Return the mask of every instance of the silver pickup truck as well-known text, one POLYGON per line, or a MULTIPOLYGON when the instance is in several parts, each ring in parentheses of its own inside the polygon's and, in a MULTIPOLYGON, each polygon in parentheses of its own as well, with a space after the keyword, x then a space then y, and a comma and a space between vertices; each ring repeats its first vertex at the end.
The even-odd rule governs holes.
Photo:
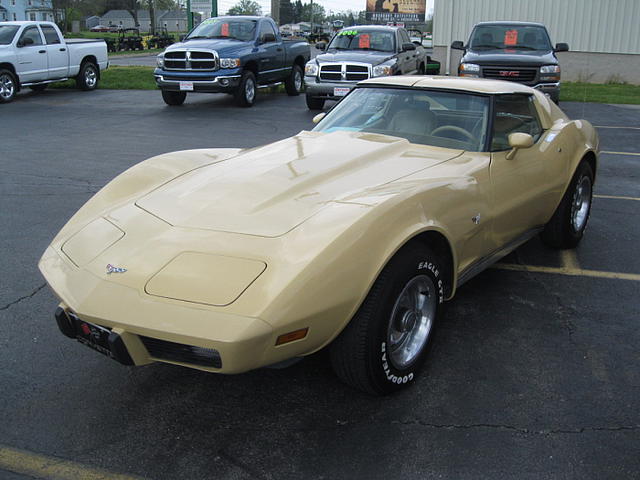
POLYGON ((17 92, 24 86, 36 91, 44 90, 49 83, 75 78, 78 88, 91 91, 97 87, 101 71, 108 67, 107 47, 103 40, 93 39, 64 39, 58 27, 51 22, 17 21, 0 23, 0 103, 7 103, 13 100, 17 92))

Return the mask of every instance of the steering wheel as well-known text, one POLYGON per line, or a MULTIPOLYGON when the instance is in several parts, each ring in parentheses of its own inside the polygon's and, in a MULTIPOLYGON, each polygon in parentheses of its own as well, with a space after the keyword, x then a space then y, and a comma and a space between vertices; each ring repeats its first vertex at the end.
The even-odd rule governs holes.
POLYGON ((471 141, 475 141, 475 137, 471 133, 464 129, 460 127, 452 125, 444 125, 437 128, 431 132, 431 135, 436 135, 441 132, 446 131, 450 131, 461 134, 467 138, 471 141))

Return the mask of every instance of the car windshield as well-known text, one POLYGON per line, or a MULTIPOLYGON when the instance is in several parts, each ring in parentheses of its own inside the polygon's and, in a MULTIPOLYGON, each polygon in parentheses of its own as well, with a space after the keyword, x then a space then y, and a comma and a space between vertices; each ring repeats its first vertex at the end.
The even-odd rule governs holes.
POLYGON ((208 38, 226 38, 244 41, 250 41, 254 39, 257 21, 256 20, 220 18, 211 19, 205 20, 188 35, 185 40, 208 38))
POLYGON ((353 131, 377 133, 404 138, 413 143, 434 146, 475 151, 484 151, 488 125, 489 97, 467 93, 436 90, 368 87, 359 87, 346 97, 315 127, 314 131, 329 133, 335 131, 353 131))
POLYGON ((470 38, 469 48, 478 50, 487 49, 510 49, 533 50, 548 51, 552 49, 546 29, 540 26, 522 25, 479 25, 474 30, 470 38))
POLYGON ((15 35, 19 28, 18 26, 12 25, 0 25, 0 45, 7 45, 11 43, 15 35))
POLYGON ((345 50, 369 50, 389 52, 395 51, 394 33, 390 31, 359 29, 346 29, 337 33, 329 44, 328 49, 345 50))

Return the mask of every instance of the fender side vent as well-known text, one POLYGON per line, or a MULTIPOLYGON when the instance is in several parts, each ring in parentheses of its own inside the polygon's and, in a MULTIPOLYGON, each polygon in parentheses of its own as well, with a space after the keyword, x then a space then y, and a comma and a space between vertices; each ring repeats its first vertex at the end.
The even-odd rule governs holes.
POLYGON ((222 364, 220 355, 217 350, 167 341, 140 335, 139 337, 147 350, 150 356, 156 359, 195 365, 206 367, 221 368, 222 364))

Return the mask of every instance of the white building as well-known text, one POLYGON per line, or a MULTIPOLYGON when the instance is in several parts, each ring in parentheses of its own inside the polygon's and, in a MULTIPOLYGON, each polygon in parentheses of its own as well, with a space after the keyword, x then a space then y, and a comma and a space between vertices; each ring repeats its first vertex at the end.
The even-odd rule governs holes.
POLYGON ((557 54, 563 73, 563 79, 569 81, 586 81, 595 83, 618 82, 640 84, 640 0, 435 0, 433 22, 434 57, 442 63, 442 72, 455 75, 462 51, 450 49, 451 42, 455 40, 466 42, 473 27, 477 22, 506 20, 539 22, 546 25, 553 44, 561 42, 568 43, 571 51, 557 54))

